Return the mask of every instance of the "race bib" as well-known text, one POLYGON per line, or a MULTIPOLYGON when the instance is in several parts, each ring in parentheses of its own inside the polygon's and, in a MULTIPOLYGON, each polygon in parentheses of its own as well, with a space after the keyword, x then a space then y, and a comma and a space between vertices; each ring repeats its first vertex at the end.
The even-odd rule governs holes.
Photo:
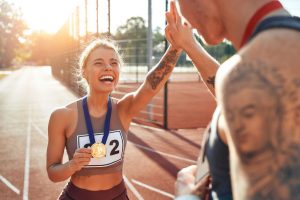
MULTIPOLYGON (((106 167, 114 164, 121 161, 123 159, 123 155, 125 146, 125 144, 122 132, 120 130, 116 130, 114 131, 110 131, 106 144, 105 143, 106 149, 106 157, 99 158, 99 159, 95 158, 91 158, 91 160, 89 164, 84 167, 106 167)), ((90 144, 89 136, 90 135, 87 134, 83 135, 78 135, 77 138, 77 148, 87 148, 91 147, 92 144, 90 144)), ((104 133, 96 133, 94 134, 95 138, 95 141, 101 143, 104 133)))

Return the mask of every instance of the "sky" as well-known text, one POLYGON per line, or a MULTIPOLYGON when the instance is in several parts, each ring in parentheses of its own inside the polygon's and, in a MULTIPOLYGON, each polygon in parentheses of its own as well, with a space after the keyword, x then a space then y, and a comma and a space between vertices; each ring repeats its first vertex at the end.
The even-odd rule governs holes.
MULTIPOLYGON (((81 5, 81 13, 80 18, 84 20, 84 0, 7 0, 13 3, 22 10, 24 18, 30 28, 34 30, 41 30, 50 33, 55 33, 73 13, 77 4, 81 5)), ((127 19, 134 16, 142 16, 147 22, 148 14, 148 0, 111 0, 111 32, 114 33, 118 26, 125 24, 127 19)), ((165 0, 152 0, 152 25, 153 29, 157 27, 164 28, 165 22, 164 14, 165 12, 165 0)), ((105 32, 108 30, 107 15, 107 0, 98 0, 99 4, 99 32, 105 32)), ((287 10, 289 10, 293 15, 300 16, 300 0, 280 0, 287 10)), ((89 17, 91 19, 95 19, 96 0, 87 0, 89 5, 88 9, 89 17)), ((96 30, 95 20, 90 20, 88 25, 90 31, 95 32, 96 30)))

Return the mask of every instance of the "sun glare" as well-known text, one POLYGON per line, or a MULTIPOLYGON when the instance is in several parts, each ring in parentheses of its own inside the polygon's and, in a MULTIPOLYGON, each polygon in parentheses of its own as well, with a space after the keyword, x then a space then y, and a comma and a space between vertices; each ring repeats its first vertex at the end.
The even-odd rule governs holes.
POLYGON ((56 33, 68 18, 73 10, 78 0, 63 0, 65 1, 57 0, 49 0, 45 1, 37 0, 11 0, 15 5, 20 7, 23 13, 24 19, 31 30, 37 30, 44 31, 50 33, 56 33))

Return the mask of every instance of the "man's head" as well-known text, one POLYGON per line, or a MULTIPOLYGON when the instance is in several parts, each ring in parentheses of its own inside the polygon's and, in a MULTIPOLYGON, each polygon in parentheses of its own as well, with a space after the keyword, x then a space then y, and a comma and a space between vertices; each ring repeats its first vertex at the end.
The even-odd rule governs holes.
POLYGON ((206 43, 213 45, 222 42, 224 38, 225 29, 219 8, 218 1, 216 0, 176 0, 176 6, 179 11, 180 15, 181 15, 190 23, 192 27, 196 29, 198 33, 202 36, 206 43))

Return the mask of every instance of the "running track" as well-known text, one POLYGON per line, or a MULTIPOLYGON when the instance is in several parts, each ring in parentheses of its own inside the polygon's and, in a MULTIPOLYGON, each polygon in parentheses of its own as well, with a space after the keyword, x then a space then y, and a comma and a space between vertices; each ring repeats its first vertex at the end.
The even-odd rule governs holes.
MULTIPOLYGON (((52 110, 59 106, 65 105, 69 102, 75 100, 77 97, 63 85, 52 77, 49 67, 25 67, 0 80, 0 177, 0 200, 17 200, 21 199, 25 200, 29 199, 34 200, 51 200, 56 199, 66 182, 56 183, 52 183, 47 176, 46 169, 47 123, 52 110)), ((166 131, 161 129, 147 127, 136 124, 132 124, 129 135, 129 141, 126 150, 124 168, 124 177, 130 199, 146 200, 159 199, 172 199, 174 196, 174 183, 178 170, 189 165, 194 164, 199 150, 202 133, 203 129, 166 131)))

